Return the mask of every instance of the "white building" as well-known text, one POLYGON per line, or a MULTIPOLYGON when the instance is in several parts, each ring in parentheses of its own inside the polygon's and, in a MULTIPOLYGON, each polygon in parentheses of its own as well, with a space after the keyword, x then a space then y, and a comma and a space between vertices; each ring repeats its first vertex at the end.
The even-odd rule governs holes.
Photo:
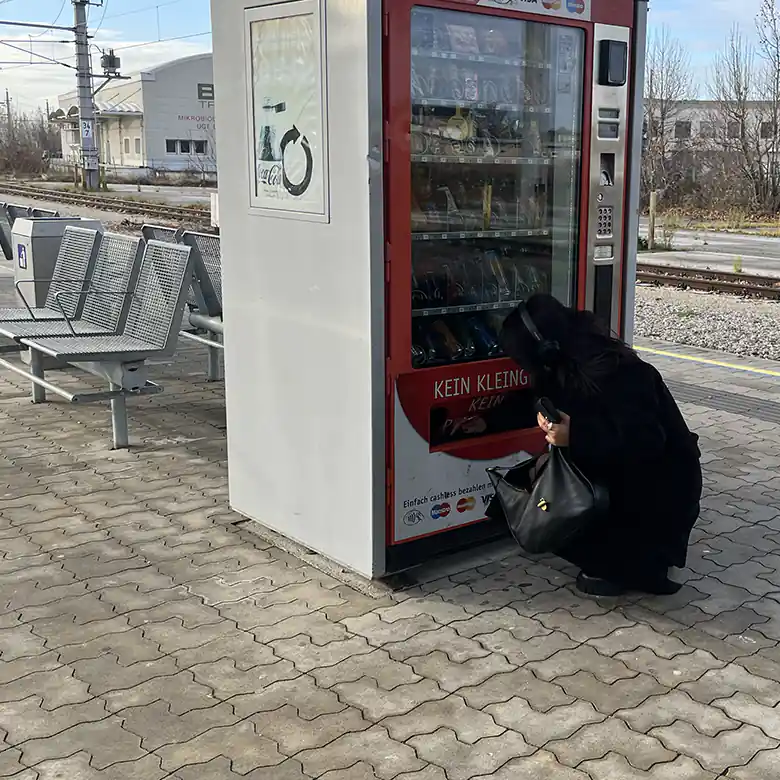
MULTIPOLYGON (((139 176, 156 171, 190 171, 195 174, 216 172, 216 154, 212 54, 204 54, 179 59, 138 74, 127 80, 113 80, 95 95, 97 114, 97 138, 101 164, 110 172, 139 176)), ((62 145, 65 162, 78 163, 80 153, 79 116, 75 91, 58 97, 59 108, 50 118, 62 124, 62 145)))

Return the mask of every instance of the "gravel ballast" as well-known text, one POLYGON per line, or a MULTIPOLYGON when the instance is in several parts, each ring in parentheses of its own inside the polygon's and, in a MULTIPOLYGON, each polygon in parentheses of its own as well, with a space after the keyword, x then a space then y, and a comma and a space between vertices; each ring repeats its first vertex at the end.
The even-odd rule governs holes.
POLYGON ((731 295, 664 288, 639 284, 636 290, 635 336, 639 337, 711 349, 738 355, 780 360, 780 302, 749 299, 731 295))

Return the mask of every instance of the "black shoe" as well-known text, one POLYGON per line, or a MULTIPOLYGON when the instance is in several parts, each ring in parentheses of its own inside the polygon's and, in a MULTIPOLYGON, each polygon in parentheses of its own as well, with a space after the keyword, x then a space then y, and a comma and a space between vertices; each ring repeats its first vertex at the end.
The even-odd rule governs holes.
POLYGON ((617 597, 623 595, 627 590, 621 585, 611 581, 587 575, 582 572, 577 576, 576 583, 577 589, 584 594, 601 597, 617 597))
POLYGON ((666 577, 642 583, 635 589, 653 595, 673 595, 680 591, 682 584, 673 581, 666 577))

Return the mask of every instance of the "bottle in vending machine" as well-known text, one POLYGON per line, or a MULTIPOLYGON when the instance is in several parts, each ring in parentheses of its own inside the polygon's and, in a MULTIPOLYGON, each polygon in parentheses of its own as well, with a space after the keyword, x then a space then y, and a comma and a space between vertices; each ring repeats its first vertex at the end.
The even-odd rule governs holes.
POLYGON ((475 315, 468 318, 467 323, 476 345, 477 349, 481 355, 488 357, 492 357, 500 353, 500 346, 496 336, 482 318, 475 315))
POLYGON ((462 359, 464 356, 465 349, 455 336, 447 324, 443 319, 437 319, 430 324, 428 332, 429 337, 437 353, 442 356, 442 359, 449 361, 456 361, 462 359))
POLYGON ((496 292, 496 301, 503 301, 512 300, 512 293, 498 250, 490 250, 484 255, 492 278, 494 280, 496 292))
POLYGON ((474 339, 464 318, 459 317, 451 319, 451 327, 454 335, 463 347, 463 360, 471 360, 476 356, 477 348, 474 339))

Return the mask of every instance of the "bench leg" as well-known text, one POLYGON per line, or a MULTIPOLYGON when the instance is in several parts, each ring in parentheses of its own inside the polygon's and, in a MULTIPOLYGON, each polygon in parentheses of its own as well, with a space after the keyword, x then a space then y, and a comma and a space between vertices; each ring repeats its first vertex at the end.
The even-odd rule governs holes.
MULTIPOLYGON (((213 347, 208 347, 207 381, 217 381, 221 380, 220 362, 220 349, 213 347)), ((219 335, 214 334, 213 337, 216 341, 220 339, 219 335)))
MULTIPOLYGON (((129 447, 129 441, 126 399, 124 396, 118 396, 110 400, 112 421, 113 443, 113 449, 120 449, 129 447)), ((112 383, 110 386, 112 391, 121 390, 121 387, 112 383)))
MULTIPOLYGON (((45 379, 44 366, 44 354, 34 349, 30 349, 30 373, 37 378, 45 379)), ((45 388, 35 383, 32 383, 32 402, 36 404, 46 402, 46 393, 45 388)))

